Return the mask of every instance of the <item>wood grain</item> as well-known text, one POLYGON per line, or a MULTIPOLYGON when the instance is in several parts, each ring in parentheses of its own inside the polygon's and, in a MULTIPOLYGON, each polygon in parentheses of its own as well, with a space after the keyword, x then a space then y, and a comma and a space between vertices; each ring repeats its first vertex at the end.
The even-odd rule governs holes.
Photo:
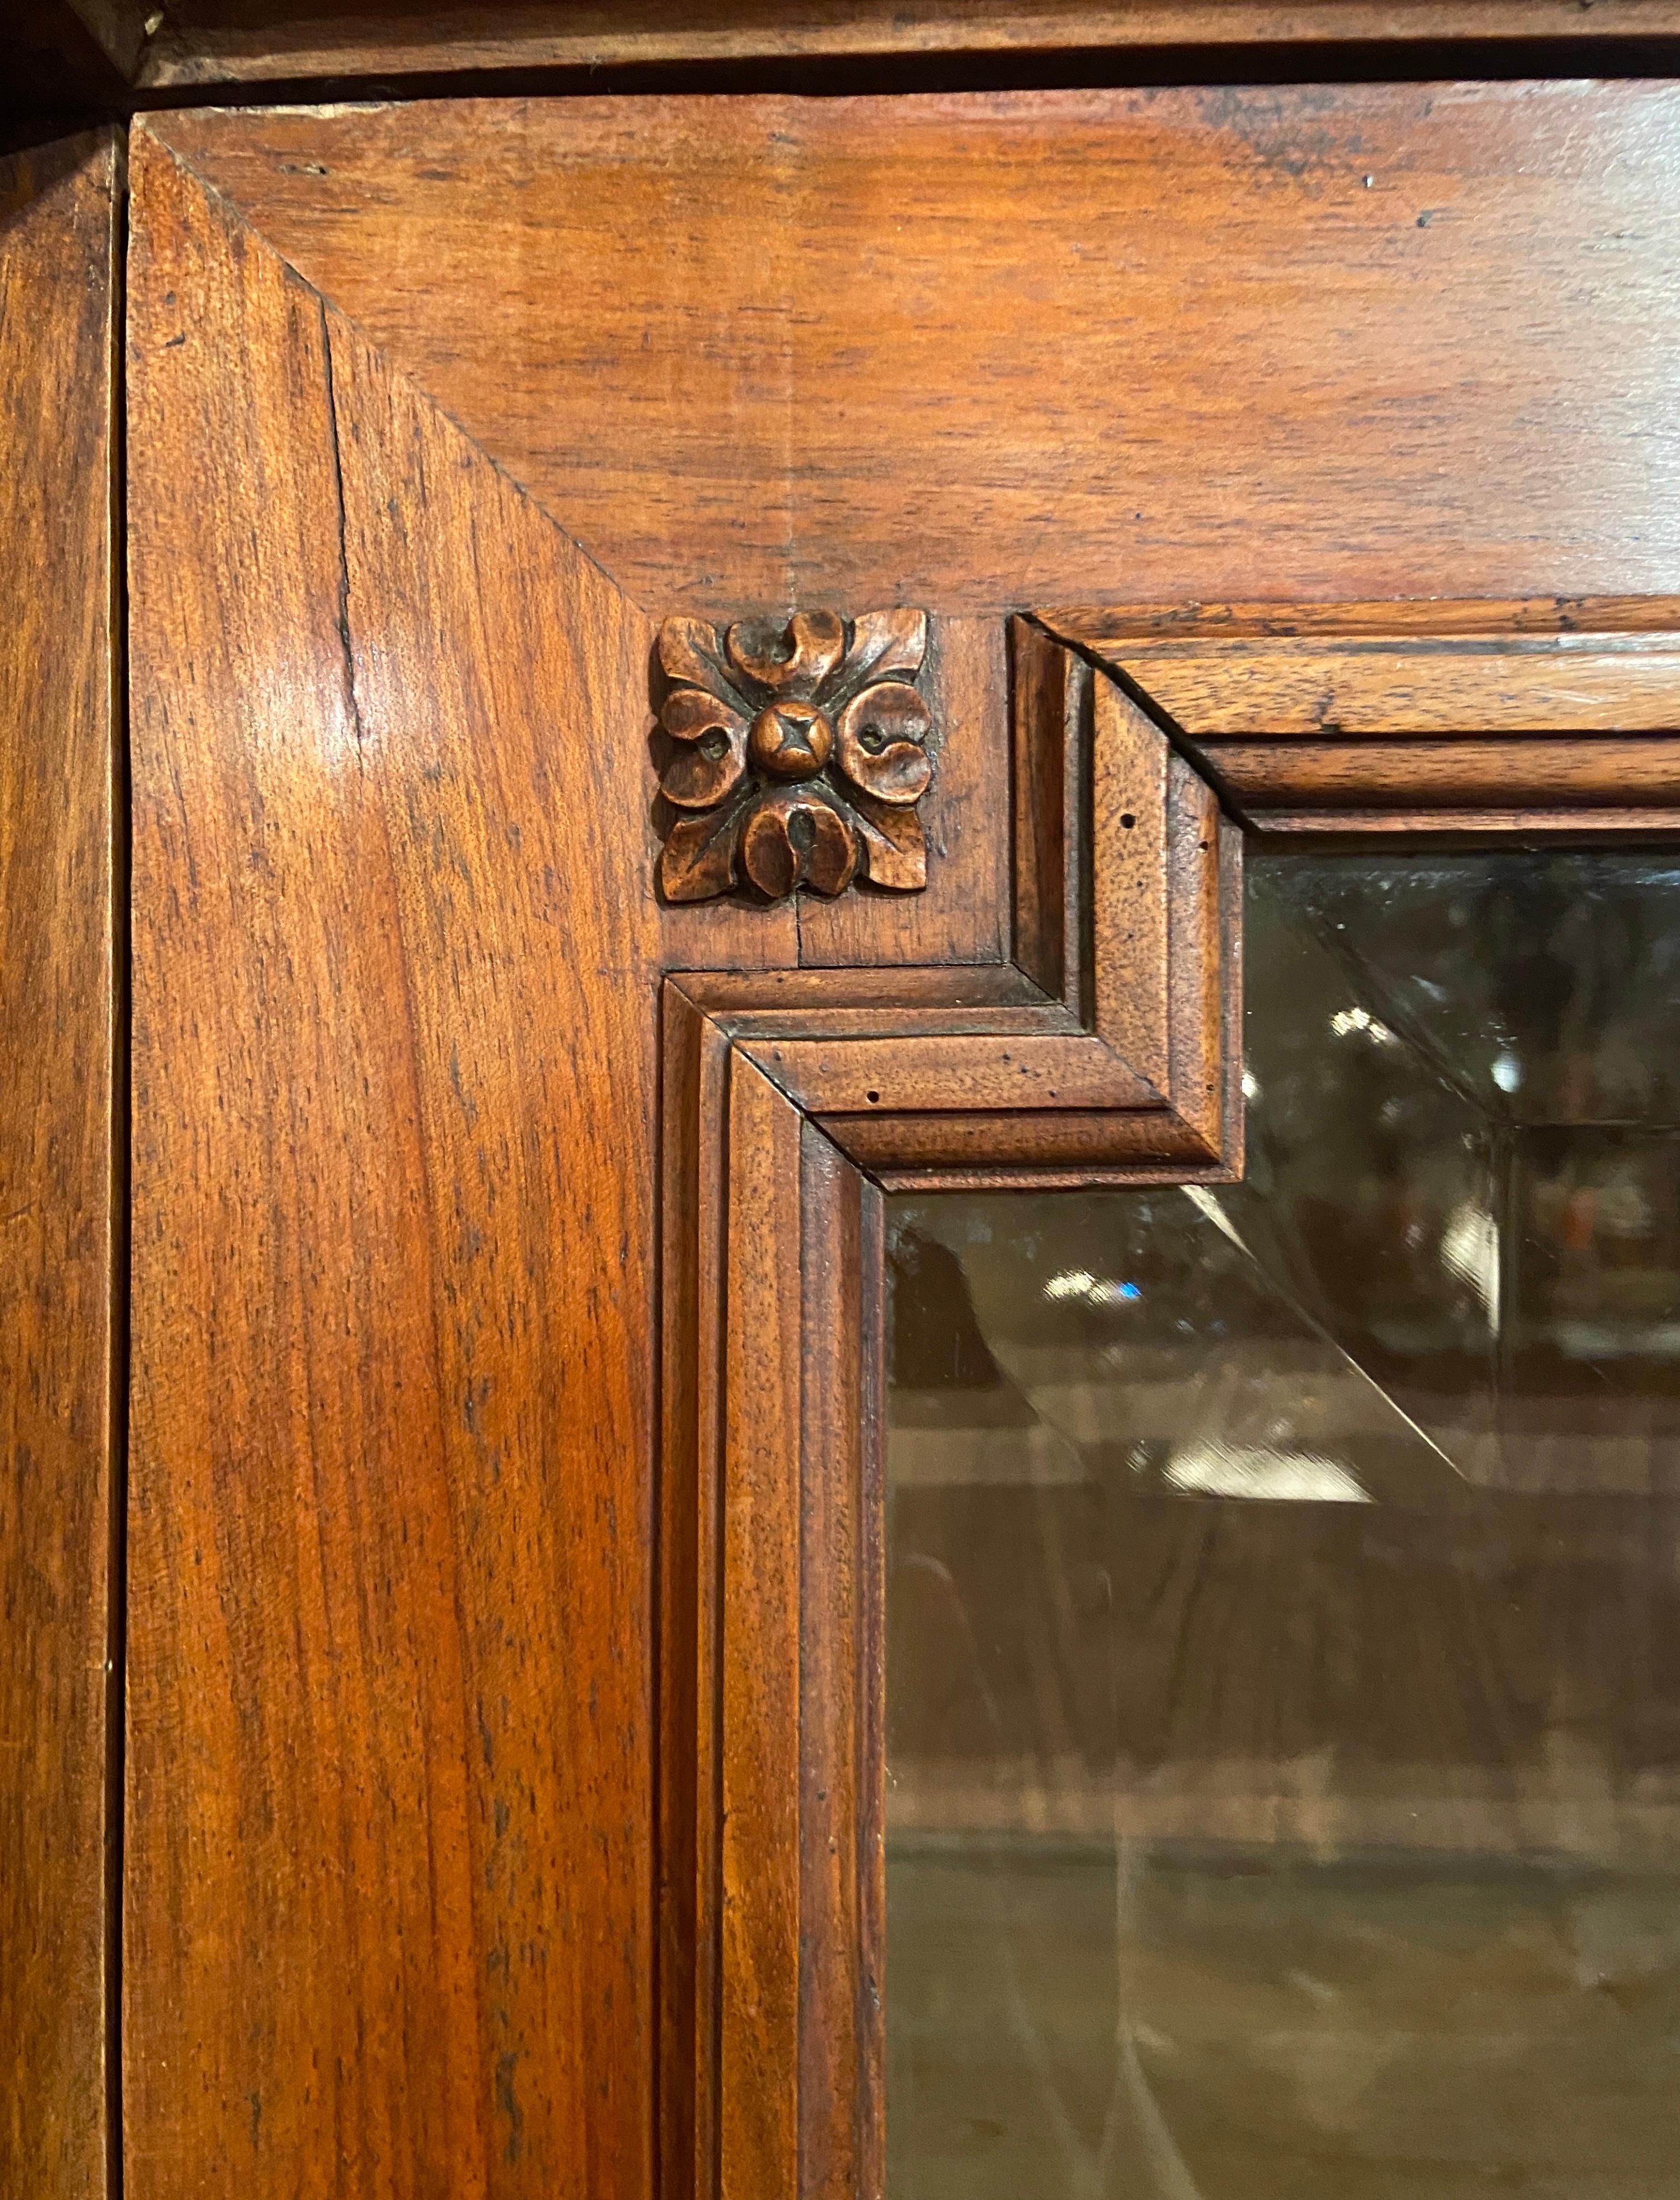
POLYGON ((1109 680, 1094 682, 1090 836, 1104 854, 1090 881, 1094 927, 1111 946, 1094 976, 1094 1025, 1157 1090, 1165 1094, 1171 1087, 1170 777, 1173 765, 1184 771, 1155 725, 1109 680))
POLYGON ((1011 750, 1004 629, 995 619, 936 618, 931 623, 927 688, 936 730, 930 746, 937 760, 933 782, 919 805, 928 844, 928 881, 925 892, 907 898, 856 892, 829 904, 807 896, 797 907, 800 960, 808 967, 996 962, 1009 955, 1009 815, 1006 799, 1011 750))
POLYGON ((1671 589, 1680 532, 1680 456, 1666 432, 1680 307, 1671 270, 1680 254, 1680 88, 1656 82, 942 95, 906 99, 606 99, 162 115, 155 126, 569 530, 636 600, 662 614, 808 603, 920 603, 948 614, 1030 604, 1231 601, 1264 588, 1280 599, 1529 595, 1671 589))
POLYGON ((1672 730, 1680 679, 1680 641, 1639 635, 1613 637, 1566 635, 1519 650, 1495 644, 1479 652, 1469 644, 1452 651, 1392 650, 1373 645, 1226 645, 1240 657, 1241 684, 1202 651, 1175 663, 1167 646, 1129 651, 1129 669, 1186 733, 1194 737, 1450 734, 1473 725, 1481 734, 1590 731, 1672 730))
POLYGON ((1016 1187, 1043 1173, 1059 1184, 1113 1185, 1228 1179, 1235 1170, 1193 1126, 1170 1110, 1051 1109, 1027 1114, 1017 1109, 905 1112, 887 1106, 878 1111, 825 1119, 825 1126, 842 1150, 888 1190, 937 1190, 952 1182, 964 1189, 1016 1187))
POLYGON ((802 1200, 807 1216, 802 1274, 801 1777, 800 2131, 802 2190, 817 2200, 879 2200, 884 2171, 884 1202, 814 1124, 802 1132, 802 1200))
POLYGON ((1329 740, 1210 741, 1199 752, 1242 813, 1256 815, 1269 809, 1450 809, 1680 806, 1680 735, 1671 739, 1484 740, 1343 742, 1329 740))
POLYGON ((746 1045, 742 1051, 805 1111, 825 1116, 869 1115, 884 1103, 907 1112, 967 1112, 985 1109, 1160 1107, 1161 1094, 1089 1034, 1051 1031, 959 1036, 907 1035, 872 1042, 861 1037, 840 1048, 826 1039, 786 1039, 746 1045))
POLYGON ((1056 629, 1124 673, 1191 739, 1450 734, 1473 728, 1477 734, 1671 731, 1680 718, 1680 631, 1649 625, 1654 617, 1680 618, 1680 606, 1660 597, 1636 606, 1556 607, 1553 632, 1502 629, 1494 607, 1440 606, 1438 623, 1422 623, 1426 607, 1409 607, 1389 608, 1387 634, 1360 630, 1376 617, 1376 606, 1349 606, 1345 630, 1278 635, 1242 631, 1126 634, 1112 620, 1054 618, 1056 629), (1622 627, 1605 623, 1620 611, 1642 623, 1622 627), (1478 632, 1465 623, 1475 607, 1485 622, 1478 632))
POLYGON ((931 0, 911 11, 883 0, 812 0, 785 9, 759 0, 644 0, 616 9, 551 0, 524 5, 412 5, 412 0, 368 0, 350 8, 277 6, 276 0, 173 0, 143 71, 148 85, 205 85, 278 77, 542 65, 712 61, 896 53, 929 54, 1308 40, 1656 35, 1680 31, 1680 12, 1670 0, 1602 0, 1589 10, 1575 0, 1137 0, 1118 9, 1054 0, 931 0))
POLYGON ((852 2194, 879 2130, 880 1755, 878 1706, 869 1690, 878 1664, 878 1538, 866 1504, 879 1501, 870 1469, 879 1401, 883 1246, 879 1197, 675 981, 666 988, 665 1404, 662 1846, 665 1961, 660 2099, 662 2193, 852 2194))
MULTIPOLYGON (((1331 594, 1657 587, 1672 570, 1673 87, 1636 85, 870 101, 575 101, 161 117, 139 133, 132 343, 137 1134, 130 1902, 130 2200, 645 2195, 737 2200, 878 2187, 878 1733, 869 1454, 880 1185, 1181 1180, 1238 1167, 1240 836, 1148 683, 1018 626, 1006 728, 998 604, 1230 597, 1259 585, 1331 594), (910 914, 876 895, 820 912, 656 905, 650 615, 929 601, 950 717, 928 819, 942 860, 910 914), (1058 1063, 1053 1104, 1020 1106, 1019 1045, 1058 1063), (660 1289, 662 1464, 655 1507, 655 1281, 660 1289)), ((1477 631, 1543 635, 1537 610, 1477 631)))
POLYGON ((1646 838, 1666 840, 1680 833, 1680 816, 1674 808, 1531 808, 1423 810, 1418 808, 1256 811, 1251 822, 1256 831, 1273 834, 1283 832, 1352 833, 1557 835, 1574 840, 1646 838))
POLYGON ((731 1073, 725 1349, 728 1407, 722 1427, 721 1811, 720 2016, 719 2027, 718 2190, 731 2195, 799 2191, 800 1852, 800 1688, 802 1326, 784 1314, 801 1303, 802 1116, 761 1074, 738 1058, 731 1073))
MULTIPOLYGON (((1048 996, 1064 1001, 1073 1013, 1090 1015, 1095 1003, 1081 997, 1091 977, 1083 950, 1090 850, 1085 845, 1083 803, 1091 739, 1091 675, 1088 665, 1037 625, 1016 617, 1009 623, 1012 717, 1016 731, 1012 759, 1013 857, 1012 931, 1014 960, 1048 996)), ((1140 1029, 1140 1068, 1159 1058, 1154 1036, 1140 1029)), ((1140 1002, 1147 1001, 1153 980, 1146 962, 1139 961, 1140 1002)), ((1135 850, 1123 845, 1114 853, 1129 869, 1140 861, 1135 850)))
POLYGON ((653 1184, 629 1156, 655 1108, 661 917, 649 893, 645 692, 651 629, 519 491, 143 132, 136 142, 131 387, 135 882, 135 1241, 126 2045, 129 2200, 195 2196, 646 2194, 651 2174, 651 1524, 653 1184))
POLYGON ((0 161, 0 558, 9 577, 0 674, 0 2190, 46 2200, 85 2200, 107 2190, 107 1962, 116 1920, 108 1899, 108 1749, 118 1747, 120 1717, 113 1571, 120 1184, 115 1106, 120 1053, 112 424, 117 150, 104 132, 0 161))

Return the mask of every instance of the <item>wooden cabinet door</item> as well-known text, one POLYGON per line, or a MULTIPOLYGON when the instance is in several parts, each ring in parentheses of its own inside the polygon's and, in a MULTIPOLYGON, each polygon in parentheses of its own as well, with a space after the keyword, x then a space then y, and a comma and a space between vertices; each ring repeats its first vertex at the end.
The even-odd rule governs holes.
POLYGON ((1677 485, 1664 430, 1676 342, 1673 87, 1632 84, 800 99, 480 101, 151 116, 134 141, 128 424, 133 795, 133 1295, 124 2007, 128 2199, 873 2194, 881 2185, 878 1458, 883 1188, 1223 1179, 1240 1167, 1238 900, 1245 833, 1349 821, 1492 830, 1666 824, 1675 808, 1677 485))

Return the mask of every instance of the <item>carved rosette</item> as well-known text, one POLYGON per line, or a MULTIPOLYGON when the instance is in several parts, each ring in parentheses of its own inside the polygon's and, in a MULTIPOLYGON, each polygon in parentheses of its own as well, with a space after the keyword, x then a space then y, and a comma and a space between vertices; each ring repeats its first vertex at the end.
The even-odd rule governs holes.
POLYGON ((670 617, 660 629, 659 661, 670 684, 659 717, 674 748, 661 773, 661 790, 679 815, 668 832, 660 868, 663 891, 673 902, 710 899, 745 881, 774 899, 803 886, 837 896, 860 877, 891 890, 918 891, 926 885, 925 842, 915 806, 931 779, 930 710, 914 682, 925 663, 927 631, 925 612, 902 610, 865 614, 849 623, 829 611, 798 612, 785 621, 744 619, 722 630, 695 617, 670 617))

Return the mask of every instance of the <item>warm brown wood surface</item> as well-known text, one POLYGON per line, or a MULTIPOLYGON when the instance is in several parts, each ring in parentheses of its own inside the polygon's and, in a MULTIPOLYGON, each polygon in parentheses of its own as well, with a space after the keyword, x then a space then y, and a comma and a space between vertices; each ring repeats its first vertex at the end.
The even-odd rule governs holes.
POLYGON ((154 126, 647 608, 664 611, 916 603, 945 613, 1022 604, 1648 591, 1672 587, 1680 535, 1680 459, 1665 432, 1680 334, 1679 86, 1653 82, 951 95, 905 99, 464 102, 293 113, 169 113, 154 126))
POLYGON ((801 1202, 819 1226, 808 1233, 802 1282, 801 1642, 800 1646, 801 1782, 800 2125, 802 2188, 819 2200, 878 2200, 884 2171, 885 2016, 883 1988, 885 1928, 884 1611, 885 1317, 884 1200, 812 1123, 802 1131, 801 1202))
POLYGON ((529 502, 174 162, 136 142, 130 436, 135 806, 135 1263, 126 1991, 127 2197, 646 2195, 651 2131, 650 1574, 653 1185, 645 1157, 654 1104, 659 917, 650 895, 645 705, 650 629, 529 502))
POLYGON ((1237 1165, 1239 828, 1144 705, 1029 625, 974 614, 985 605, 1346 589, 1646 588, 1676 547, 1666 478, 1671 88, 1633 86, 821 102, 586 102, 160 117, 137 133, 131 430, 136 782, 136 1271, 128 1950, 130 2200, 645 2197, 656 2143, 669 2193, 758 2200, 874 2176, 876 2059, 866 1413, 879 1221, 868 1185, 1180 1180, 1237 1165), (656 615, 790 606, 928 605, 940 734, 925 895, 662 908, 650 661, 656 615), (1076 1104, 1022 1105, 1015 1045, 1076 1039, 1076 1104), (655 1498, 656 1275, 665 1472, 655 1498), (849 1951, 818 1993, 812 1931, 849 1951))
POLYGON ((1129 670, 1191 737, 1452 734, 1470 725, 1484 734, 1674 730, 1680 678, 1680 636, 1565 635, 1521 648, 1469 643, 1452 651, 1385 647, 1380 643, 1231 642, 1216 646, 1133 644, 1124 653, 1129 670))
POLYGON ((935 618, 926 682, 935 723, 936 778, 919 805, 930 847, 926 890, 888 904, 878 897, 852 894, 831 904, 807 896, 798 909, 799 960, 807 966, 862 966, 884 960, 926 964, 997 962, 1009 954, 1009 817, 1002 795, 1011 769, 1005 630, 994 618, 935 618))
POLYGON ((289 76, 513 66, 981 51, 1337 39, 1549 37, 1680 32, 1680 9, 1664 0, 1132 0, 1105 9, 1068 0, 929 0, 912 9, 888 0, 811 0, 785 7, 764 0, 639 0, 621 8, 534 0, 514 5, 416 4, 416 0, 372 0, 335 9, 325 0, 170 0, 145 57, 142 79, 147 85, 194 85, 289 76))
POLYGON ((907 919, 883 896, 837 910, 658 907, 648 664, 654 630, 506 477, 144 129, 137 133, 131 404, 137 857, 136 1275, 127 2008, 131 2200, 195 2192, 423 2194, 447 2170, 451 2193, 645 2192, 652 2132, 652 1158, 657 972, 685 964, 1000 958, 1007 948, 1007 732, 1002 629, 936 620, 930 656, 942 718, 941 781, 927 799, 930 881, 907 919))
POLYGON ((1420 810, 1478 809, 1498 805, 1556 810, 1575 803, 1584 810, 1671 805, 1680 810, 1680 740, 1654 738, 1541 740, 1465 739, 1454 741, 1209 741, 1198 751, 1244 816, 1276 809, 1391 809, 1409 805, 1420 810))
POLYGON ((800 1694, 802 1323, 788 1316, 800 1306, 804 1229, 801 1183, 802 1113, 764 1076, 737 1062, 729 1085, 729 1227, 726 1249, 721 1531, 720 1999, 717 2070, 720 2185, 726 2193, 796 2193, 799 2185, 800 1694))
POLYGON ((1525 641, 1551 647, 1560 635, 1659 635, 1680 632, 1680 598, 1671 595, 1552 595, 1522 600, 1403 597, 1362 601, 1347 600, 1318 602, 1270 600, 1159 602, 1062 608, 1040 615, 1041 623, 1082 648, 1105 658, 1122 657, 1141 643, 1216 645, 1233 639, 1271 641, 1315 637, 1328 644, 1364 641, 1433 649, 1462 641, 1522 653, 1525 641))
POLYGON ((0 649, 0 2191, 38 2200, 91 2200, 106 2191, 108 1875, 108 1738, 120 1715, 110 1659, 115 1261, 121 1242, 114 1106, 117 1061, 112 427, 117 150, 103 132, 0 161, 0 567, 7 575, 4 643, 0 649))
POLYGON ((1412 803, 1396 808, 1336 808, 1256 810, 1250 821, 1256 830, 1270 833, 1307 832, 1344 835, 1350 833, 1508 834, 1630 839, 1671 839, 1680 833, 1680 815, 1671 805, 1637 807, 1546 806, 1431 809, 1412 803))
POLYGON ((1680 729, 1680 600, 1660 596, 1634 600, 1556 599, 1523 605, 1455 602, 1187 607, 1176 612, 1072 611, 1047 616, 1054 631, 1126 675, 1190 738, 1315 736, 1621 733, 1680 729))
POLYGON ((1498 605, 1479 603, 1189 607, 1183 613, 1085 611, 1052 615, 1055 631, 1109 667, 1181 739, 1235 813, 1261 830, 1530 829, 1671 830, 1680 819, 1680 607, 1672 598, 1498 605))

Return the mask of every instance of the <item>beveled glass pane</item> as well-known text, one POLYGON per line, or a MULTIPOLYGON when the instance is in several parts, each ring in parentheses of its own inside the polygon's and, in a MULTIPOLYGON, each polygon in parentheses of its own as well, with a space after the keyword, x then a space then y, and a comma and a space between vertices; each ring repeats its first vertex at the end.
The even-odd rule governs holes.
POLYGON ((1256 854, 1247 909, 1249 1176, 1240 1187, 895 1200, 893 1354, 888 1438, 888 2118, 890 2200, 1437 2200, 1514 2191, 1541 2200, 1648 2200, 1680 2194, 1680 863, 1657 853, 1256 854))

